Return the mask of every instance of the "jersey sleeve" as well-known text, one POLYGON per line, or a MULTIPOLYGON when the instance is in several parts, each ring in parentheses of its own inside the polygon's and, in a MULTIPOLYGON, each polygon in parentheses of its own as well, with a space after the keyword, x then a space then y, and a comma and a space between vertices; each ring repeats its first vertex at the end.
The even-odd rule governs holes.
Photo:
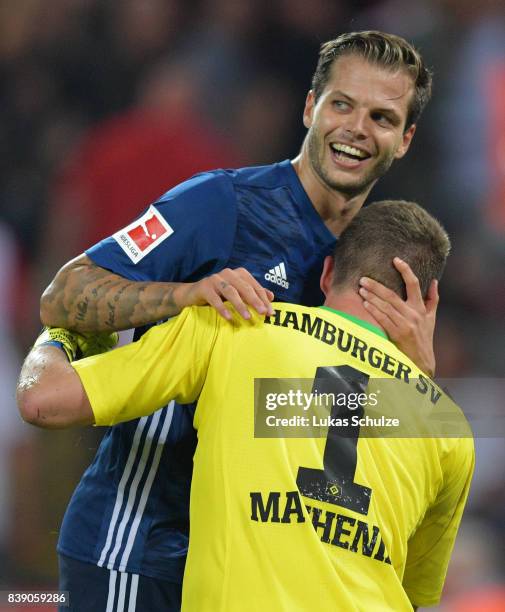
POLYGON ((443 483, 437 497, 426 513, 421 524, 409 541, 406 565, 403 581, 403 585, 412 604, 416 606, 431 606, 439 602, 451 554, 467 498, 474 467, 474 447, 472 438, 463 438, 458 440, 451 452, 447 453, 442 462, 443 474, 443 483))
POLYGON ((139 281, 188 281, 197 280, 224 267, 229 258, 235 235, 237 216, 234 188, 230 176, 224 171, 216 171, 197 175, 175 187, 146 209, 143 214, 129 225, 87 250, 86 254, 96 264, 128 279, 139 281))
POLYGON ((183 404, 195 401, 203 386, 219 326, 218 315, 214 309, 205 307, 191 307, 183 310, 181 314, 167 322, 152 328, 138 341, 104 354, 76 361, 71 363, 79 377, 90 402, 97 425, 111 425, 150 414, 173 400, 183 404))

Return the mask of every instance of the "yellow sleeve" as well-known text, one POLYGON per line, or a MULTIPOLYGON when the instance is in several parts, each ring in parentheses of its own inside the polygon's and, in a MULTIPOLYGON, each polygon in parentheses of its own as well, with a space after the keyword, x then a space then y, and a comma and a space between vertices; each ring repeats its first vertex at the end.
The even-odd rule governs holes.
POLYGON ((439 602, 450 558, 469 491, 475 460, 473 438, 461 438, 443 460, 442 464, 444 481, 434 503, 427 511, 421 524, 409 541, 406 565, 403 581, 403 585, 412 604, 420 607, 434 605, 439 602))
POLYGON ((189 403, 195 401, 203 386, 219 325, 216 310, 206 307, 191 307, 183 310, 181 314, 165 323, 152 328, 138 341, 104 354, 89 357, 72 363, 88 396, 97 425, 110 425, 151 414, 173 399, 180 403, 189 403))

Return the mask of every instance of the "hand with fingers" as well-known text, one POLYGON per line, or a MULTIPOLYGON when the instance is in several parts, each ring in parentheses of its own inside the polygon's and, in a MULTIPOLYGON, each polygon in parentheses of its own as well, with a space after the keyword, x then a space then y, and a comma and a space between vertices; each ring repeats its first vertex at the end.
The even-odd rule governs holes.
POLYGON ((183 283, 174 291, 174 299, 181 308, 192 305, 203 305, 207 304, 213 306, 225 319, 230 320, 232 315, 225 305, 226 301, 232 304, 235 309, 245 320, 251 317, 248 306, 253 307, 259 314, 272 315, 273 311, 271 304, 274 298, 274 294, 270 290, 263 288, 259 282, 244 268, 231 269, 227 268, 221 271, 194 283, 183 283))
POLYGON ((435 371, 435 358, 433 346, 433 339, 436 317, 436 313, 439 300, 438 289, 438 281, 432 280, 426 298, 422 297, 419 281, 407 263, 397 257, 392 262, 403 278, 406 288, 407 299, 404 300, 392 290, 369 278, 361 278, 359 292, 364 301, 364 306, 384 330, 392 341, 422 370, 432 377, 435 371))

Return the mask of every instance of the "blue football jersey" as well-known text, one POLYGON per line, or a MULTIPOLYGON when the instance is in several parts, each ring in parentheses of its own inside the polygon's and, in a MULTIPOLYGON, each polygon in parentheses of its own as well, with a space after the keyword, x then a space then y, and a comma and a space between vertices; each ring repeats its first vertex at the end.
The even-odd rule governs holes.
MULTIPOLYGON (((96 264, 132 280, 191 282, 226 268, 245 267, 261 284, 274 292, 276 300, 317 306, 323 302, 319 281, 324 258, 333 251, 335 240, 312 205, 290 162, 286 161, 272 165, 231 170, 218 170, 197 175, 167 192, 134 222, 88 250, 87 254, 96 264)), ((193 412, 172 402, 152 415, 110 428, 103 439, 93 463, 84 474, 68 506, 60 532, 58 551, 65 555, 111 569, 130 572, 175 582, 182 580, 189 535, 189 496, 196 435, 192 425, 193 412)))

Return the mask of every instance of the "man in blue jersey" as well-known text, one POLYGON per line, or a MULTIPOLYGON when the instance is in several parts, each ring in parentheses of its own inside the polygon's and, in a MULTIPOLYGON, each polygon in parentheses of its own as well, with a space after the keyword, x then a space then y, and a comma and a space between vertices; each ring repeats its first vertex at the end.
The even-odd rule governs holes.
MULTIPOLYGON (((248 305, 267 313, 273 290, 277 300, 313 305, 321 303, 318 280, 324 257, 332 251, 337 237, 359 210, 376 181, 387 171, 393 161, 406 153, 431 90, 431 76, 418 53, 400 37, 375 32, 345 34, 323 45, 302 118, 308 131, 298 157, 268 166, 202 173, 166 193, 138 219, 63 267, 45 292, 41 304, 42 322, 83 332, 110 331, 148 325, 175 314, 187 305, 210 303, 224 316, 229 316, 222 302, 229 301, 246 318, 248 305)), ((190 411, 171 403, 153 415, 109 428, 91 467, 86 471, 67 509, 59 539, 61 588, 73 592, 74 610, 122 610, 129 601, 129 610, 177 609, 189 533, 188 506, 193 454, 196 442, 190 411)), ((396 263, 408 287, 405 300, 370 280, 364 280, 369 312, 406 354, 429 374, 434 368, 432 340, 438 293, 434 282, 424 301, 415 277, 405 262, 396 263)))

